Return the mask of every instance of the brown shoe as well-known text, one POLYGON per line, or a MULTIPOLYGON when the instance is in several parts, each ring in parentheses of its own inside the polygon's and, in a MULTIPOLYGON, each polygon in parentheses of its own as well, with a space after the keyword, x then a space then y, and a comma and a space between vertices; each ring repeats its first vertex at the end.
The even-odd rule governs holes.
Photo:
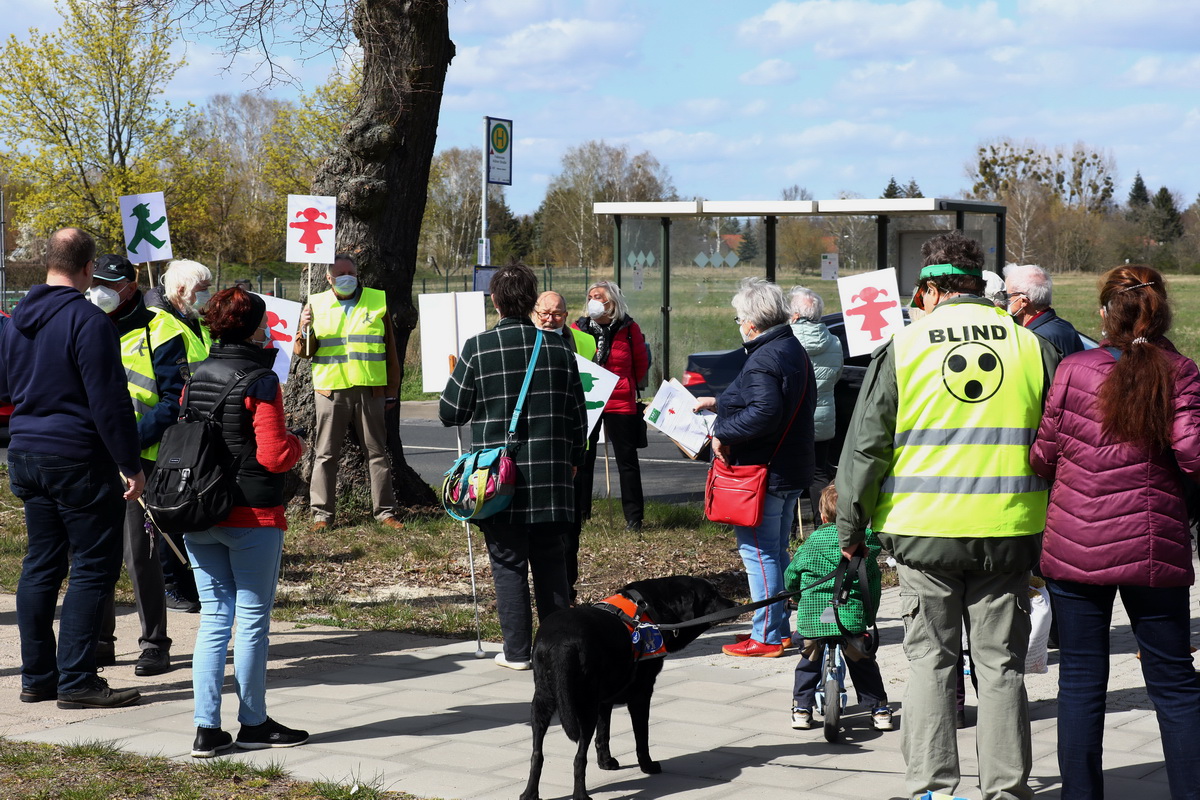
POLYGON ((329 522, 325 521, 316 521, 312 523, 311 531, 315 533, 324 532, 330 528, 329 522))
POLYGON ((400 530, 404 529, 404 524, 394 517, 388 517, 378 521, 380 525, 396 530, 400 530))

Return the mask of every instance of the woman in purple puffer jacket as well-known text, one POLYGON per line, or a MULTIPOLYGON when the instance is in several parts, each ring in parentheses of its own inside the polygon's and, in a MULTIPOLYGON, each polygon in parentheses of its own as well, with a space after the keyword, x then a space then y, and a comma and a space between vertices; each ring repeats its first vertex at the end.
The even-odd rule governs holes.
POLYGON ((1067 356, 1058 368, 1031 454, 1031 465, 1040 476, 1053 481, 1041 560, 1058 620, 1060 655, 1058 749, 1063 798, 1103 798, 1102 741, 1110 652, 1109 629, 1114 598, 1119 591, 1138 644, 1147 691, 1157 711, 1172 798, 1200 798, 1200 760, 1193 751, 1200 736, 1200 691, 1189 650, 1189 587, 1195 580, 1184 482, 1200 481, 1200 378, 1196 363, 1178 353, 1165 335, 1172 319, 1162 275, 1146 266, 1121 266, 1103 276, 1100 299, 1105 336, 1100 348, 1067 356))

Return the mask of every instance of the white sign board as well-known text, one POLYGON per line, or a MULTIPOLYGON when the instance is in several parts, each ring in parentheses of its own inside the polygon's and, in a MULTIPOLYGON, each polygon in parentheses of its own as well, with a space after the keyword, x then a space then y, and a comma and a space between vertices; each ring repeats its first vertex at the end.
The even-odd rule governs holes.
POLYGON ((512 185, 512 136, 513 122, 509 120, 487 117, 486 123, 487 183, 491 184, 512 185))
POLYGON ((452 370, 452 359, 457 359, 466 340, 486 330, 486 313, 483 292, 456 293, 423 294, 418 296, 421 344, 423 391, 440 393, 444 390, 452 370))
MULTIPOLYGON (((589 437, 598 423, 605 406, 619 380, 619 376, 603 367, 576 354, 576 361, 583 386, 587 413, 587 429, 589 437)), ((570 336, 569 332, 564 335, 570 336)))
POLYGON ((281 384, 286 384, 300 315, 303 307, 301 303, 266 295, 258 295, 264 300, 266 307, 268 334, 271 340, 263 348, 277 350, 273 369, 278 376, 281 384))
POLYGON ((838 288, 842 308, 849 355, 854 356, 872 352, 875 348, 889 340, 891 336, 903 329, 903 312, 898 293, 896 272, 894 268, 838 279, 838 288))
POLYGON ((336 252, 336 197, 288 195, 286 231, 286 261, 290 263, 310 263, 333 264, 336 252))
POLYGON ((120 197, 119 201, 127 258, 134 263, 172 259, 173 254, 163 192, 155 192, 120 197))
POLYGON ((838 280, 839 256, 837 253, 824 253, 821 257, 821 276, 823 280, 838 280))
POLYGON ((693 460, 711 436, 716 417, 711 411, 693 412, 697 399, 677 380, 673 378, 668 382, 664 381, 644 413, 648 424, 670 437, 693 460))

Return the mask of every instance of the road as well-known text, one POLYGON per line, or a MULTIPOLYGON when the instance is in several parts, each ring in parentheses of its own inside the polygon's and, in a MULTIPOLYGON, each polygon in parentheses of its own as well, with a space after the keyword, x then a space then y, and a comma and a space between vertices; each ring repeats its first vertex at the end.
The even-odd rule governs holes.
MULTIPOLYGON (((689 461, 669 439, 651 428, 648 432, 649 447, 639 452, 645 499, 671 503, 702 501, 707 463, 689 461)), ((404 417, 401 421, 401 437, 407 462, 431 485, 440 486, 444 474, 457 456, 456 429, 443 427, 436 420, 404 417)), ((600 444, 596 468, 595 491, 598 496, 605 496, 605 480, 604 445, 600 444)), ((620 496, 616 463, 609 460, 609 472, 612 496, 620 496)), ((464 444, 469 447, 469 431, 463 428, 464 444)))

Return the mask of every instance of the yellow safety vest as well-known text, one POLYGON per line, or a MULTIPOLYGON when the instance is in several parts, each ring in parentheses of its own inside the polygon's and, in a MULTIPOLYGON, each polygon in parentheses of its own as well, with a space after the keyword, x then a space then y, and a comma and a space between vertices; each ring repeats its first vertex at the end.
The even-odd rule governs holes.
POLYGON ((385 337, 386 295, 382 290, 363 288, 358 301, 348 314, 332 290, 312 295, 309 300, 313 321, 313 334, 318 339, 318 348, 312 359, 313 388, 321 390, 339 390, 357 386, 383 386, 387 384, 386 342, 385 337))
POLYGON ((200 326, 200 335, 196 334, 189 325, 179 320, 174 313, 158 307, 150 308, 157 315, 164 315, 171 319, 180 329, 184 336, 189 374, 194 373, 199 364, 209 357, 212 343, 211 335, 207 327, 202 324, 200 326))
POLYGON ((899 401, 891 469, 882 484, 871 526, 888 534, 939 537, 1000 537, 1033 534, 1044 530, 1047 505, 1046 485, 1029 466, 1029 451, 1041 418, 1044 377, 1039 339, 998 308, 969 303, 946 304, 894 336, 893 344, 899 401))
MULTIPOLYGON (((167 314, 154 314, 147 326, 132 329, 122 336, 120 341, 121 357, 127 380, 127 388, 133 403, 135 418, 139 421, 156 406, 160 399, 157 380, 154 372, 152 356, 155 349, 177 336, 184 335, 185 326, 167 314)), ((155 443, 141 452, 141 457, 151 461, 156 460, 159 444, 155 443)))

